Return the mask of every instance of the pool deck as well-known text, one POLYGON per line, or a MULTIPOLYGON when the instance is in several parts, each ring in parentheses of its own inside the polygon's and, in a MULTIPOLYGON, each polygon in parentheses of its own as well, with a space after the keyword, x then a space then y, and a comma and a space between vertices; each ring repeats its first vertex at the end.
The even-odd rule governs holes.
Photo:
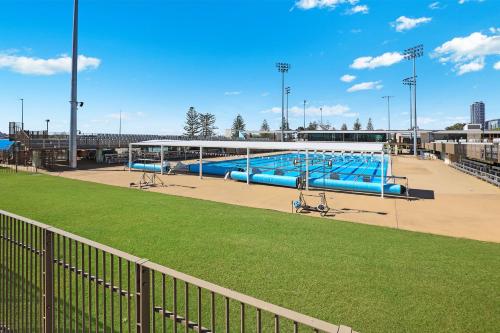
MULTIPOLYGON (((500 189, 456 170, 437 160, 420 160, 405 156, 393 157, 393 175, 408 176, 411 192, 420 199, 410 200, 399 198, 381 198, 377 195, 358 194, 334 192, 326 192, 329 205, 338 211, 330 213, 324 223, 329 223, 333 219, 435 234, 494 242, 500 242, 500 189)), ((147 190, 157 192, 215 201, 245 206, 291 212, 291 201, 298 198, 298 190, 289 188, 252 184, 248 187, 245 183, 205 176, 201 181, 197 175, 165 175, 160 177, 168 186, 147 190)), ((120 167, 107 167, 91 168, 84 170, 54 172, 48 173, 69 178, 127 187, 132 182, 136 182, 140 176, 140 172, 129 172, 120 167)), ((318 198, 305 196, 311 205, 316 205, 318 198)), ((310 195, 314 195, 321 191, 313 190, 304 193, 310 195)), ((320 216, 316 213, 310 213, 311 216, 320 216)))

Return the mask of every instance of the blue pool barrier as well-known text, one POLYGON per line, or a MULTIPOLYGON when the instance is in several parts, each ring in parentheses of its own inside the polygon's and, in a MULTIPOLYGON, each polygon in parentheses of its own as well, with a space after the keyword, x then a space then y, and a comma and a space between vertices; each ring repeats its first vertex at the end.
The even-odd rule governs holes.
MULTIPOLYGON (((250 182, 257 183, 275 185, 288 187, 297 188, 299 182, 298 177, 286 176, 282 176, 267 174, 250 174, 250 182)), ((243 171, 232 171, 230 175, 231 179, 241 181, 247 181, 247 173, 243 171)))
MULTIPOLYGON (((373 183, 357 181, 338 180, 318 178, 319 179, 309 179, 309 186, 315 187, 330 188, 340 190, 356 191, 376 193, 381 193, 381 183, 373 183)), ((404 186, 397 184, 384 184, 384 193, 387 194, 399 195, 404 194, 406 190, 404 186)))
MULTIPOLYGON (((161 172, 162 170, 162 166, 161 168, 160 163, 156 164, 150 164, 131 162, 128 166, 132 169, 147 171, 154 172, 161 172)), ((168 162, 164 162, 163 166, 163 170, 164 172, 168 171, 169 167, 169 163, 168 162)))
MULTIPOLYGON (((213 164, 203 164, 202 170, 203 174, 216 175, 223 176, 227 174, 229 172, 236 170, 241 170, 241 168, 234 166, 228 166, 213 164)), ((189 171, 190 172, 195 173, 199 173, 200 168, 199 167, 199 163, 195 164, 192 164, 188 165, 189 171)))
MULTIPOLYGON (((328 188, 336 190, 381 193, 381 181, 382 162, 384 165, 384 178, 387 174, 389 159, 365 155, 314 154, 309 153, 309 186, 319 188, 328 188), (330 179, 331 174, 336 174, 339 179, 330 179), (358 180, 365 179, 365 181, 358 180)), ((305 172, 305 155, 292 153, 262 157, 254 157, 250 159, 250 182, 296 188, 302 179, 300 178, 305 172)), ((247 162, 246 158, 203 163, 203 174, 224 176, 229 174, 229 178, 240 181, 247 181, 247 175, 246 170, 247 162)), ((384 194, 401 195, 407 191, 404 185, 392 184, 384 184, 384 194)), ((199 163, 195 163, 188 166, 190 172, 199 174, 199 163)))

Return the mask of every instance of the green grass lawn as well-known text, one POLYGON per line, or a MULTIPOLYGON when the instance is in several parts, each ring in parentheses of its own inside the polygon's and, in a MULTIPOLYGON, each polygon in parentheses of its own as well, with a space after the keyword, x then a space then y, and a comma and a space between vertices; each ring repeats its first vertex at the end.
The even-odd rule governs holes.
POLYGON ((500 326, 500 244, 459 239, 249 208, 78 181, 43 175, 0 173, 0 208, 74 233, 209 281, 300 312, 337 324, 341 323, 363 332, 495 332, 500 326))

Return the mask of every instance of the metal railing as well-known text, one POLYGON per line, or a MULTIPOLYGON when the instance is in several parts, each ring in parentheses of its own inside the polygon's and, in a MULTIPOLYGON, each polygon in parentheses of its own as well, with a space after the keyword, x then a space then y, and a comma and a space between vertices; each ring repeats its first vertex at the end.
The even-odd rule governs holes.
POLYGON ((353 332, 350 328, 331 324, 254 298, 219 286, 53 227, 0 210, 0 331, 17 332, 134 332, 197 332, 202 333, 231 332, 301 332, 353 332))
POLYGON ((500 187, 500 177, 498 174, 494 174, 490 172, 481 170, 476 167, 472 167, 467 165, 467 164, 459 162, 453 162, 455 163, 451 163, 451 166, 456 169, 480 179, 485 181, 489 183, 500 187))

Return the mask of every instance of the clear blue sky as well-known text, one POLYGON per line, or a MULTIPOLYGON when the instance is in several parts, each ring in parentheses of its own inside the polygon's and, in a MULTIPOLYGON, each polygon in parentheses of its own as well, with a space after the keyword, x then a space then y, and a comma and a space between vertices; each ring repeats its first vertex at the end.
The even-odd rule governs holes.
MULTIPOLYGON (((114 1, 80 0, 80 55, 85 56, 79 76, 79 99, 86 103, 79 111, 79 129, 83 132, 118 132, 118 111, 124 111, 123 131, 131 133, 181 133, 186 109, 193 105, 198 111, 215 113, 220 132, 229 127, 237 112, 244 117, 248 128, 257 129, 265 117, 274 129, 279 126, 279 109, 281 105, 281 80, 274 63, 285 60, 293 65, 285 80, 292 90, 290 97, 290 120, 292 128, 301 125, 303 100, 307 99, 307 121, 319 120, 318 107, 324 107, 325 119, 338 128, 345 122, 351 127, 357 116, 365 126, 370 116, 376 128, 387 128, 386 104, 381 95, 394 95, 392 106, 392 128, 409 128, 409 90, 400 81, 411 74, 411 63, 400 59, 399 51, 420 43, 425 44, 425 55, 417 61, 419 125, 424 128, 441 128, 457 121, 468 121, 468 104, 481 99, 486 103, 487 119, 500 117, 500 0, 405 1, 397 0, 289 0, 259 1, 241 0, 147 1, 114 1), (340 80, 345 74, 357 77, 349 82, 340 80)), ((70 73, 67 55, 71 52, 72 0, 1 0, 0 7, 0 131, 7 131, 8 121, 20 121, 20 97, 25 99, 25 128, 42 130, 46 118, 50 119, 50 130, 69 131, 70 73)))

